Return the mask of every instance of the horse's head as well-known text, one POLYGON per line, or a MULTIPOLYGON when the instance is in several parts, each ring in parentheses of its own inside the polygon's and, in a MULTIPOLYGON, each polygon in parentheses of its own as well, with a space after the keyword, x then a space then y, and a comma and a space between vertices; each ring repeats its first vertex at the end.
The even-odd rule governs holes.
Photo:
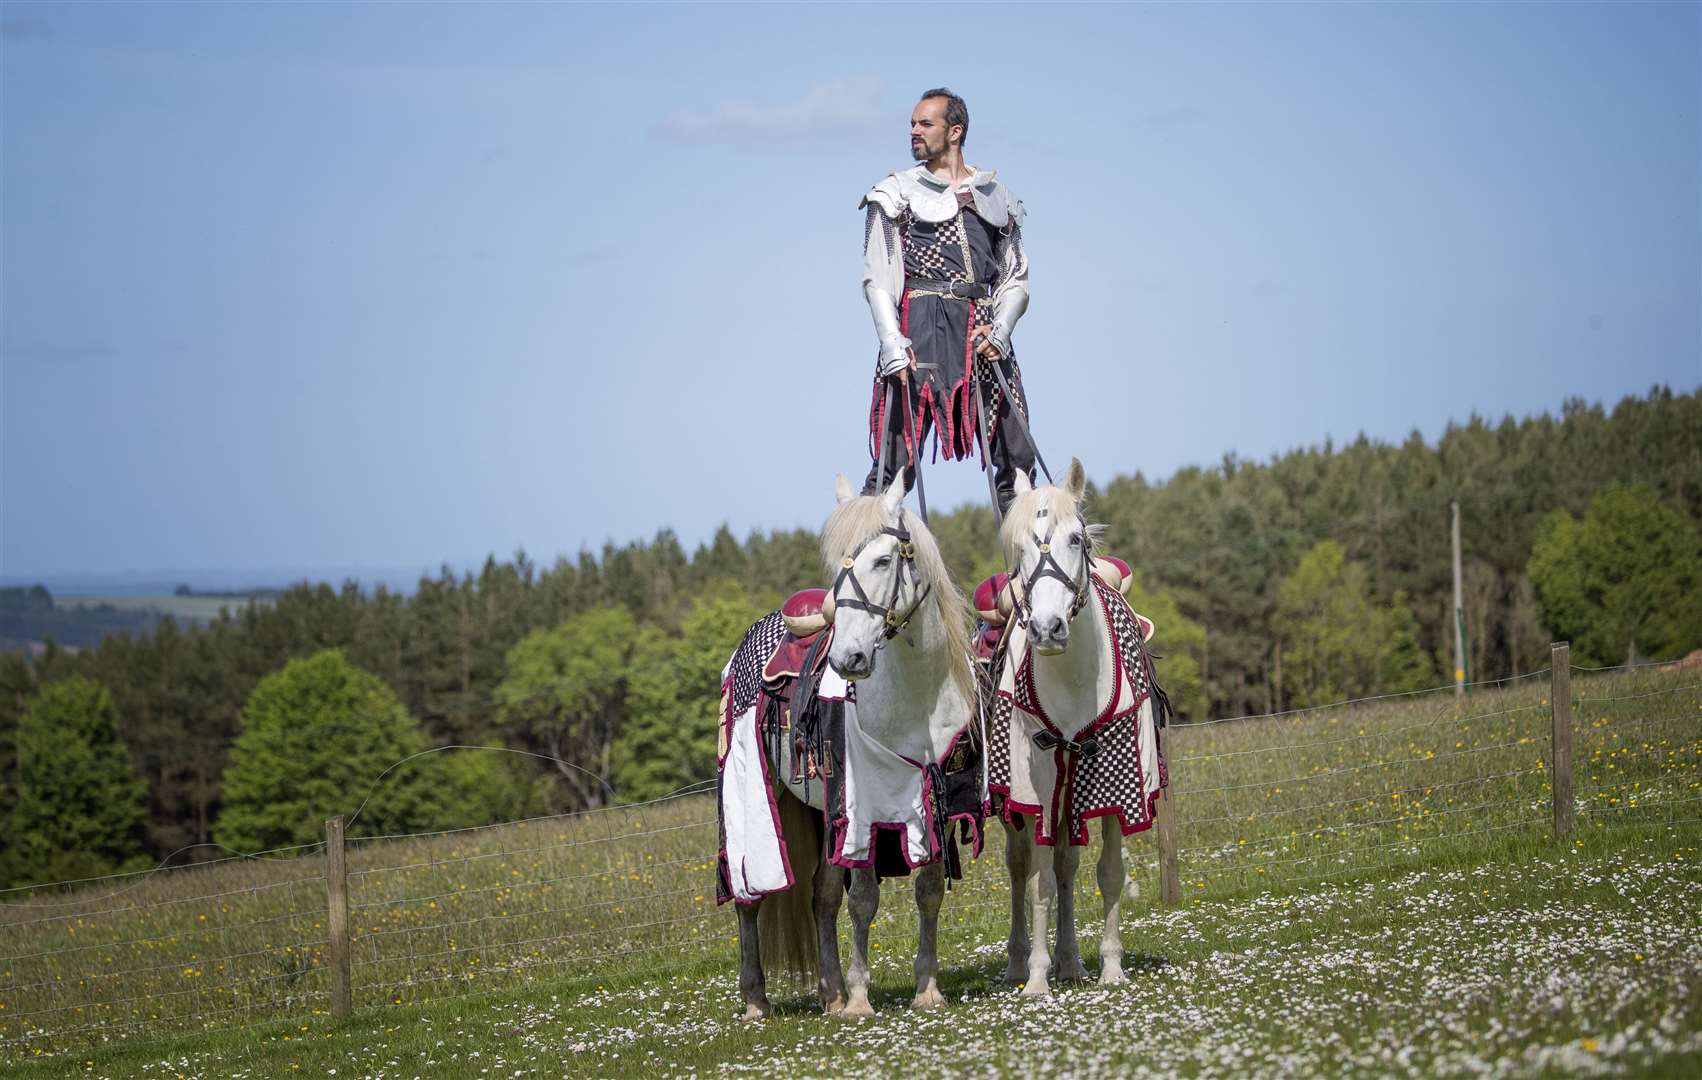
POLYGON ((1091 592, 1092 548, 1100 527, 1087 525, 1081 509, 1086 477, 1080 459, 1073 459, 1063 486, 1033 487, 1020 471, 1016 478, 1016 494, 1001 525, 1000 538, 1015 595, 1016 618, 1026 624, 1030 643, 1041 654, 1057 654, 1067 648, 1072 620, 1087 601, 1091 592))
POLYGON ((863 679, 873 672, 877 653, 891 638, 904 631, 938 582, 932 564, 937 563, 937 553, 922 524, 903 509, 903 477, 898 477, 882 495, 855 495, 844 475, 838 476, 836 491, 839 504, 823 528, 822 555, 833 584, 822 610, 835 627, 827 658, 835 670, 849 680, 863 679), (927 552, 919 551, 919 542, 927 544, 927 552))

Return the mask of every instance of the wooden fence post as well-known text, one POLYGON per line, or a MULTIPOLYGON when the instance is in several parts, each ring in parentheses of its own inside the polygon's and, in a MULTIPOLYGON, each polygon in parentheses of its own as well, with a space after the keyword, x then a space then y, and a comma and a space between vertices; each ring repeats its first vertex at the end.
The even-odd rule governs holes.
POLYGON ((351 952, 344 835, 344 819, 337 815, 326 822, 326 863, 328 903, 328 947, 331 972, 331 1014, 336 1019, 348 1018, 352 1010, 351 975, 351 952))
POLYGON ((1177 760, 1178 727, 1173 722, 1167 730, 1170 745, 1166 756, 1170 767, 1169 782, 1160 799, 1156 824, 1160 875, 1160 899, 1165 906, 1178 906, 1181 902, 1181 886, 1179 878, 1176 838, 1175 764, 1177 760))
POLYGON ((1574 820, 1572 758, 1572 722, 1570 696, 1569 642, 1558 642, 1551 645, 1552 778, 1554 832, 1557 838, 1568 838, 1573 834, 1574 820))

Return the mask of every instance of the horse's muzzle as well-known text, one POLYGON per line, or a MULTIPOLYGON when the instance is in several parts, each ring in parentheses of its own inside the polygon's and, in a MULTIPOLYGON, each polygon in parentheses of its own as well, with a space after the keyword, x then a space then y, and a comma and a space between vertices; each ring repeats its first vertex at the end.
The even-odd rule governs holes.
POLYGON ((1048 625, 1043 626, 1031 621, 1030 641, 1035 650, 1044 655, 1054 655, 1062 653, 1067 649, 1070 633, 1069 623, 1060 617, 1054 617, 1048 625))
POLYGON ((830 664, 838 674, 849 681, 857 681, 868 677, 873 672, 874 658, 872 653, 857 651, 844 658, 843 662, 836 662, 830 657, 830 664))

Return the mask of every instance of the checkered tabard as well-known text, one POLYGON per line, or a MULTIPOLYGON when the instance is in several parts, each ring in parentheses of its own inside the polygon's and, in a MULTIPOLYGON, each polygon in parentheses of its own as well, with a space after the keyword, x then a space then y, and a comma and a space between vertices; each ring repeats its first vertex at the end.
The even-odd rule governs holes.
POLYGON ((905 274, 909 277, 942 280, 964 280, 966 272, 965 254, 969 249, 962 211, 946 222, 930 223, 907 217, 903 231, 903 254, 905 274))
POLYGON ((755 623, 749 628, 734 654, 729 674, 732 683, 731 714, 737 717, 753 706, 762 687, 762 675, 764 668, 786 633, 785 623, 780 612, 776 610, 755 623))

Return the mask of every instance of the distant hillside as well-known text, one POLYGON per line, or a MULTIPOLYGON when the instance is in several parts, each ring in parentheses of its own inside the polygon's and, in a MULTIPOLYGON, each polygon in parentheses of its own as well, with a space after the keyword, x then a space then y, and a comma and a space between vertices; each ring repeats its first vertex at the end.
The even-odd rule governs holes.
POLYGON ((223 609, 234 613, 252 603, 269 603, 279 590, 266 590, 253 596, 228 594, 203 595, 181 589, 174 595, 89 597, 85 596, 56 600, 44 585, 0 588, 0 651, 37 653, 47 641, 68 649, 79 650, 98 646, 109 633, 141 638, 153 634, 167 617, 183 625, 200 626, 216 620, 223 609))

